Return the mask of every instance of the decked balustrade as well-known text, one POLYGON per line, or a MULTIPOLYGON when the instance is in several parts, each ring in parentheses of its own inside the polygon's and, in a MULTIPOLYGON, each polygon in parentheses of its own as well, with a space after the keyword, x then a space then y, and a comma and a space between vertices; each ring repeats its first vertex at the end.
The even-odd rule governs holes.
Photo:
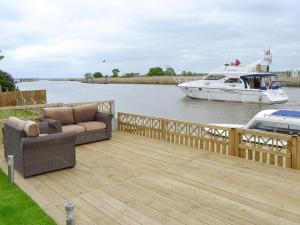
POLYGON ((295 136, 243 129, 230 128, 218 126, 197 123, 146 116, 124 113, 118 113, 118 130, 125 132, 157 139, 164 141, 188 146, 193 148, 215 152, 226 155, 241 157, 250 160, 279 166, 300 169, 300 138, 295 136))

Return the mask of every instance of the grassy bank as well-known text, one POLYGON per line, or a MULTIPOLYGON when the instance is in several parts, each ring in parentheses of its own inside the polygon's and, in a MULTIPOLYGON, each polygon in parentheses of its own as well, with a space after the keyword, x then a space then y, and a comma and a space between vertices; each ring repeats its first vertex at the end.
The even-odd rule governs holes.
POLYGON ((29 110, 17 109, 15 110, 0 110, 0 120, 6 119, 12 116, 17 117, 23 118, 37 116, 38 114, 29 110))
POLYGON ((128 84, 155 84, 172 85, 176 85, 178 80, 179 81, 188 81, 202 78, 202 76, 161 76, 157 77, 118 77, 98 78, 94 78, 91 80, 86 80, 83 82, 96 83, 109 83, 128 84))
MULTIPOLYGON (((28 110, 19 109, 15 110, 1 110, 1 106, 0 108, 0 129, 2 129, 3 126, 4 128, 4 123, 6 120, 7 119, 12 116, 20 118, 27 118, 32 119, 38 116, 39 114, 35 112, 28 110)), ((0 143, 3 143, 3 135, 2 130, 0 130, 0 143)), ((1 219, 0 221, 0 225, 1 225, 1 219)))
POLYGON ((54 225, 56 224, 36 203, 15 184, 8 184, 8 179, 6 175, 0 170, 0 224, 3 225, 54 225))

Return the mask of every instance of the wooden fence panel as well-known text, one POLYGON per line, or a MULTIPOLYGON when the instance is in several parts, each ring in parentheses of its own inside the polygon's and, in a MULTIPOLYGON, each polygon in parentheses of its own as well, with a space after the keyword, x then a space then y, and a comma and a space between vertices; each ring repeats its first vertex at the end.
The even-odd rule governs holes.
POLYGON ((175 120, 124 113, 118 113, 118 130, 136 135, 140 135, 190 147, 198 149, 205 150, 227 155, 235 156, 262 163, 289 168, 300 169, 300 137, 282 134, 278 134, 267 132, 243 129, 229 128, 204 124, 175 120))
MULTIPOLYGON (((287 168, 292 167, 292 148, 298 149, 297 142, 293 141, 292 143, 293 136, 289 135, 280 134, 276 134, 268 132, 256 131, 252 130, 240 129, 236 129, 236 134, 237 139, 236 146, 236 151, 239 155, 237 156, 250 160, 273 165, 280 166, 287 168)), ((297 135, 295 140, 297 141, 297 135)))
POLYGON ((229 136, 230 128, 201 124, 183 121, 175 120, 170 120, 161 118, 138 115, 131 114, 125 113, 118 113, 118 129, 121 131, 137 135, 139 135, 157 139, 165 141, 199 149, 204 149, 210 151, 217 152, 221 154, 229 155, 233 153, 232 143, 230 147, 229 136))
POLYGON ((44 103, 47 101, 46 98, 46 90, 31 90, 29 91, 24 91, 4 92, 0 92, 0 107, 11 106, 15 106, 19 104, 21 104, 19 99, 29 101, 29 103, 31 103, 35 102, 39 104, 44 103))

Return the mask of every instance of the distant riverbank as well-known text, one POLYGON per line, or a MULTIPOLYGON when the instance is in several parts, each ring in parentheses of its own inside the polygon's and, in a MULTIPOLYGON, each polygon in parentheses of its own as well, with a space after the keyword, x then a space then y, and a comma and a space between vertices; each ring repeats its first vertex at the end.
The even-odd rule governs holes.
POLYGON ((280 75, 282 76, 278 76, 278 80, 282 83, 282 86, 293 87, 300 87, 300 77, 293 77, 285 75, 280 75))
MULTIPOLYGON (((96 78, 84 79, 80 80, 84 83, 109 84, 109 83, 116 84, 152 84, 171 85, 175 85, 182 82, 194 80, 198 80, 203 78, 203 76, 157 76, 153 77, 141 76, 139 77, 110 77, 96 78)), ((282 86, 293 87, 300 87, 300 77, 293 77, 285 75, 279 75, 277 79, 281 82, 282 86)))
MULTIPOLYGON (((27 81, 29 82, 41 80, 58 81, 76 81, 85 83, 106 84, 110 83, 113 84, 149 84, 172 85, 176 85, 179 83, 186 82, 184 81, 198 80, 203 78, 203 76, 151 76, 153 77, 145 76, 141 76, 137 77, 114 77, 92 78, 87 79, 81 78, 58 78, 46 79, 26 80, 22 80, 22 82, 26 82, 27 81)), ((285 74, 279 74, 278 77, 278 81, 280 81, 282 85, 282 86, 293 87, 300 87, 300 77, 295 77, 289 76, 285 74)))
POLYGON ((160 76, 150 77, 143 76, 139 77, 106 77, 100 78, 86 79, 82 82, 87 83, 93 83, 106 84, 110 83, 121 84, 156 84, 171 85, 175 85, 182 82, 186 81, 197 80, 202 79, 203 76, 160 76))

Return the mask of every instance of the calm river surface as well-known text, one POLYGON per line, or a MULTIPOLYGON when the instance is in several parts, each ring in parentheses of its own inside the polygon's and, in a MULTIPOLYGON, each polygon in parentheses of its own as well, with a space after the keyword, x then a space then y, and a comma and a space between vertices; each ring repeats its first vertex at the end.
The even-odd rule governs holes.
POLYGON ((117 112, 124 112, 148 115, 176 119, 207 123, 232 123, 245 124, 258 112, 264 109, 289 108, 300 109, 300 88, 283 88, 289 96, 289 102, 281 104, 266 105, 251 103, 236 103, 201 100, 192 99, 185 96, 180 89, 172 85, 156 85, 122 84, 88 84, 72 81, 40 81, 36 82, 26 82, 18 84, 19 90, 42 89, 47 89, 47 99, 48 103, 65 103, 115 99, 117 112))

